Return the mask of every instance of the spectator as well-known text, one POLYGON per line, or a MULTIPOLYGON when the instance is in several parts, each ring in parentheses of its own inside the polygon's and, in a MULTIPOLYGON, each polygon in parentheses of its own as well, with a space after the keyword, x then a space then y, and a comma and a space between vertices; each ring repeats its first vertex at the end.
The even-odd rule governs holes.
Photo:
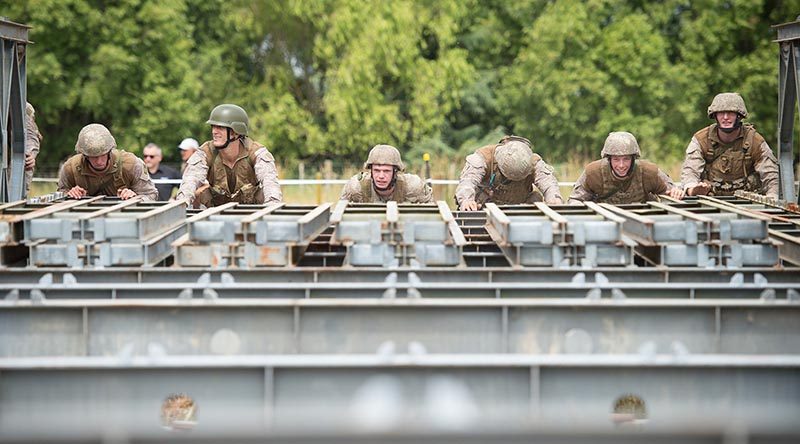
MULTIPOLYGON (((165 165, 160 165, 163 158, 161 149, 157 144, 150 143, 144 147, 143 154, 143 159, 145 164, 152 179, 180 179, 181 175, 174 169, 165 165)), ((158 191, 158 201, 165 201, 170 199, 173 189, 177 188, 177 184, 155 184, 158 191)))

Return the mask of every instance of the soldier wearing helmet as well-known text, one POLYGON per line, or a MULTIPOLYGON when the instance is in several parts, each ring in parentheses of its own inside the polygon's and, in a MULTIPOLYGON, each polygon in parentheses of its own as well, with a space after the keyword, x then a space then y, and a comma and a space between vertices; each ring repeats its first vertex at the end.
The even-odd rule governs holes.
POLYGON ((261 144, 248 137, 249 118, 243 108, 232 104, 222 104, 213 109, 207 122, 211 127, 212 140, 205 142, 189 159, 183 174, 182 183, 176 198, 185 199, 197 206, 211 207, 234 201, 243 204, 257 204, 282 201, 282 196, 273 155, 261 144))
POLYGON ((130 153, 117 149, 115 139, 106 127, 100 124, 89 124, 80 131, 76 145, 76 154, 66 161, 59 174, 58 191, 64 192, 71 198, 78 199, 88 196, 116 196, 124 200, 140 195, 146 200, 156 200, 158 192, 153 183, 142 160, 130 153))
POLYGON ((548 204, 562 204, 563 200, 558 187, 558 182, 554 174, 554 169, 537 154, 533 153, 531 142, 527 139, 515 136, 506 136, 496 144, 486 145, 467 157, 455 194, 456 202, 460 209, 466 211, 475 211, 487 202, 493 202, 501 205, 530 203, 544 200, 548 204))
POLYGON ((587 201, 616 204, 641 203, 651 200, 658 200, 658 195, 666 193, 679 201, 683 196, 683 190, 673 184, 670 178, 653 163, 639 159, 641 152, 636 138, 630 132, 611 132, 607 137, 601 152, 602 159, 590 162, 576 182, 569 199, 569 204, 575 204, 587 201))
POLYGON ((372 148, 364 165, 365 172, 353 176, 343 188, 340 199, 363 203, 384 203, 390 201, 395 201, 399 203, 433 203, 432 190, 419 176, 402 172, 405 168, 399 150, 392 145, 379 144, 372 148))
POLYGON ((751 124, 741 123, 748 115, 743 98, 737 93, 722 93, 715 96, 707 111, 708 118, 714 120, 713 124, 695 133, 686 150, 686 156, 682 167, 681 180, 687 195, 709 195, 722 196, 733 195, 736 190, 751 191, 777 198, 779 185, 777 159, 766 141, 751 124))

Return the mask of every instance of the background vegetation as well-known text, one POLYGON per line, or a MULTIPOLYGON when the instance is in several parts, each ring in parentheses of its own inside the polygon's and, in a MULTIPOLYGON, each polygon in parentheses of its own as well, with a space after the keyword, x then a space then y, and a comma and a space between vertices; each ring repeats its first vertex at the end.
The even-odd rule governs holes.
POLYGON ((361 162, 371 146, 382 141, 400 147, 409 163, 418 169, 423 151, 434 155, 434 178, 454 177, 465 154, 510 132, 529 137, 546 160, 558 165, 564 180, 574 179, 583 162, 597 156, 608 131, 627 130, 637 135, 646 157, 664 163, 672 174, 692 133, 708 123, 704 111, 717 91, 739 91, 747 101, 751 119, 774 147, 777 115, 777 47, 770 25, 792 21, 800 10, 800 1, 756 0, 669 0, 654 2, 638 0, 287 0, 283 1, 157 0, 1 0, 0 11, 11 19, 32 25, 28 62, 28 93, 45 139, 39 164, 52 170, 73 151, 75 137, 82 126, 95 121, 109 126, 121 147, 137 152, 149 141, 162 145, 169 160, 178 162, 177 143, 185 137, 209 138, 205 121, 213 105, 225 102, 241 104, 250 114, 253 137, 268 145, 282 164, 284 177, 296 177, 298 161, 315 168, 324 159, 333 159, 336 173, 361 162))

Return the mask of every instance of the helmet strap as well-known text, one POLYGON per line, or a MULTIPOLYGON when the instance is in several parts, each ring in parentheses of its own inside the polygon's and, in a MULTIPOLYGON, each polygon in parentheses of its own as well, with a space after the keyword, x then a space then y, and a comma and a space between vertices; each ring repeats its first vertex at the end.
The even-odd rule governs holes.
POLYGON ((226 127, 226 143, 223 145, 219 147, 214 146, 217 150, 221 150, 226 148, 230 145, 229 144, 237 140, 241 140, 245 136, 231 137, 232 130, 230 129, 232 128, 226 127))
MULTIPOLYGON (((720 126, 718 120, 717 123, 717 128, 724 133, 729 134, 734 132, 741 128, 742 124, 742 117, 741 115, 737 113, 736 121, 735 121, 734 125, 730 128, 723 128, 720 126)), ((716 117, 715 115, 715 119, 716 121, 716 117)))

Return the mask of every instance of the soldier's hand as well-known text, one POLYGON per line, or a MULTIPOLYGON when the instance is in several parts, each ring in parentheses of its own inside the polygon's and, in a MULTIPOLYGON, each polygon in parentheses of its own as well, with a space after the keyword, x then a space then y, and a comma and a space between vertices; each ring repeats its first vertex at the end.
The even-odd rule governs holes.
POLYGON ((688 196, 707 195, 711 190, 711 186, 704 182, 702 182, 697 185, 693 187, 687 189, 686 191, 688 196))
POLYGON ((685 194, 685 192, 682 188, 678 187, 672 187, 667 193, 670 197, 676 200, 682 200, 685 194))
POLYGON ((560 199, 550 199, 545 202, 548 205, 562 205, 563 203, 564 202, 560 199))
POLYGON ((74 186, 74 187, 67 191, 66 195, 71 198, 76 199, 80 199, 86 196, 87 195, 87 191, 81 187, 79 186, 74 186))
POLYGON ((463 202, 461 210, 464 211, 476 211, 480 208, 480 204, 474 201, 468 201, 464 203, 463 202))
POLYGON ((119 190, 117 194, 120 199, 125 200, 129 199, 137 195, 136 194, 136 193, 131 190, 127 188, 123 188, 119 190))
POLYGON ((25 170, 28 171, 33 170, 35 166, 36 160, 35 156, 31 154, 26 154, 25 159, 25 170))

